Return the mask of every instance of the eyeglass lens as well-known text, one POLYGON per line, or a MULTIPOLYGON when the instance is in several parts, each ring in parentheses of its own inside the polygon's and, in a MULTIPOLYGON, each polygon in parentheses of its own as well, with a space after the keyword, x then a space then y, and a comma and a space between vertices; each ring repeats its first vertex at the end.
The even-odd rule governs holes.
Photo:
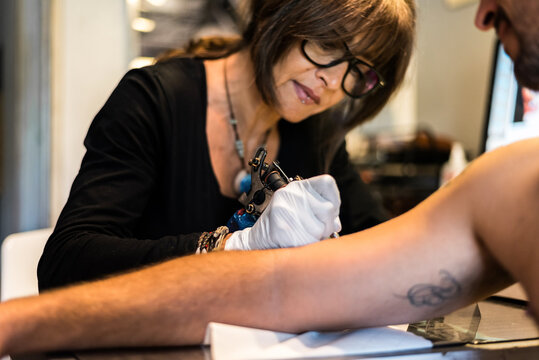
POLYGON ((361 96, 367 93, 376 87, 380 83, 380 79, 375 70, 366 64, 360 63, 355 61, 346 60, 346 51, 341 47, 325 47, 313 41, 304 41, 302 45, 304 53, 309 61, 318 66, 325 67, 334 66, 344 61, 348 61, 350 64, 344 76, 342 84, 343 90, 351 96, 361 96))

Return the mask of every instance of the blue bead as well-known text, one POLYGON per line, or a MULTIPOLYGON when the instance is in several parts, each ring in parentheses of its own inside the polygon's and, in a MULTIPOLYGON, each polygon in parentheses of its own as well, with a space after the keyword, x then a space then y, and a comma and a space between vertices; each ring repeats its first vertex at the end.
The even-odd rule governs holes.
POLYGON ((253 215, 246 213, 239 217, 239 225, 241 229, 246 229, 244 228, 252 227, 256 221, 256 219, 253 215))
POLYGON ((251 176, 250 174, 246 174, 242 179, 239 187, 240 193, 247 193, 250 191, 251 185, 251 176))
POLYGON ((253 214, 246 213, 244 209, 240 209, 234 213, 227 223, 227 226, 231 232, 244 229, 253 226, 257 219, 253 214))

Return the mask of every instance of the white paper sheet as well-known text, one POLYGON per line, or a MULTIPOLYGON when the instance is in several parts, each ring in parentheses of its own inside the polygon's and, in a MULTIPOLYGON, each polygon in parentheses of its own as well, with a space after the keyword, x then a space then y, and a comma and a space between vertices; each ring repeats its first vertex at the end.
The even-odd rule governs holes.
POLYGON ((288 359, 306 357, 315 357, 349 355, 364 355, 385 352, 432 348, 431 342, 414 334, 388 327, 372 328, 340 332, 317 332, 313 331, 300 334, 290 334, 217 323, 210 323, 206 330, 205 344, 211 345, 211 355, 213 360, 225 360, 232 359, 237 360, 248 359, 252 360, 263 359, 288 359))

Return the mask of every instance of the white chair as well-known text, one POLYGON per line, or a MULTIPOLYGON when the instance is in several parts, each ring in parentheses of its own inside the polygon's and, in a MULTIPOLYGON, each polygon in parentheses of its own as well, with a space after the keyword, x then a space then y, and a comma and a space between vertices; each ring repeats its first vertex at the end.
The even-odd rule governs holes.
POLYGON ((12 234, 6 237, 3 242, 1 248, 1 280, 0 299, 3 301, 15 298, 38 294, 37 270, 37 266, 47 240, 52 232, 52 228, 47 228, 38 230, 12 234))

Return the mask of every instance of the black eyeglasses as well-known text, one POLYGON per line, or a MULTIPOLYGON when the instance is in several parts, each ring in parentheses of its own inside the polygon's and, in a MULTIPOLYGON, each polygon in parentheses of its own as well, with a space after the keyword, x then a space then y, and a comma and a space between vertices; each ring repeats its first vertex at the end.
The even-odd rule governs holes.
POLYGON ((303 54, 311 63, 321 68, 327 68, 332 67, 344 62, 348 62, 348 67, 342 81, 341 86, 344 92, 349 96, 353 98, 360 98, 385 85, 382 77, 371 65, 353 56, 345 42, 340 50, 333 47, 331 49, 325 48, 318 43, 313 41, 303 40, 301 46, 303 54))

